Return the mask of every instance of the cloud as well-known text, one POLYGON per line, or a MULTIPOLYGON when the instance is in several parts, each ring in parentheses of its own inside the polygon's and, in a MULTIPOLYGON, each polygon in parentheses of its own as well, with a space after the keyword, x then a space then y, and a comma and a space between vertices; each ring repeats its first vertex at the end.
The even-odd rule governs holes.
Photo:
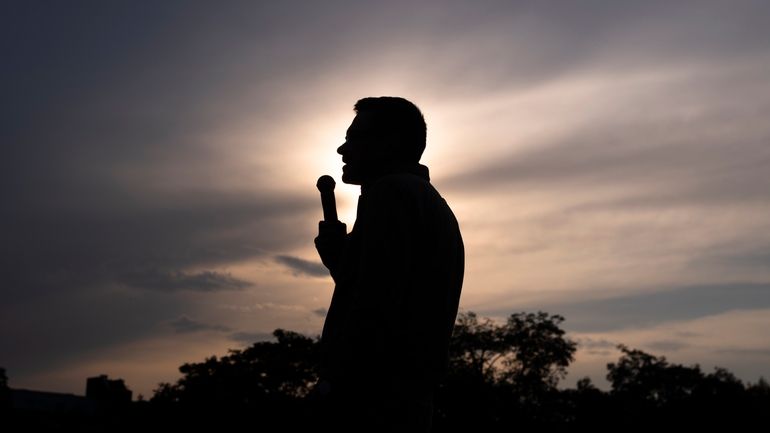
POLYGON ((688 346, 687 342, 675 340, 658 340, 647 343, 647 346, 653 350, 664 352, 678 351, 688 346))
MULTIPOLYGON (((768 352, 767 341, 764 331, 767 327, 770 309, 755 309, 753 310, 732 310, 712 315, 691 319, 663 322, 643 327, 632 327, 586 334, 569 332, 573 339, 595 341, 616 341, 630 348, 641 350, 656 356, 665 356, 669 363, 686 365, 699 364, 705 373, 715 366, 725 367, 741 379, 754 381, 760 375, 767 377, 766 369, 768 352)), ((570 377, 579 377, 588 374, 595 378, 600 378, 598 384, 608 389, 610 384, 602 379, 606 376, 606 362, 615 362, 622 354, 617 350, 598 351, 581 345, 577 353, 575 362, 570 365, 570 377)))
POLYGON ((315 277, 325 277, 329 276, 329 272, 325 266, 321 262, 311 261, 288 255, 276 255, 274 258, 276 262, 280 263, 291 269, 294 276, 298 276, 303 275, 315 277))
POLYGON ((262 332, 248 332, 242 331, 240 332, 236 332, 229 335, 229 338, 234 341, 247 344, 252 344, 256 342, 265 341, 271 341, 275 339, 272 333, 262 332))
MULTIPOLYGON (((691 320, 737 310, 757 310, 770 308, 770 284, 740 283, 731 284, 707 284, 642 290, 635 293, 597 299, 558 301, 547 301, 539 300, 531 308, 538 308, 553 314, 559 314, 565 317, 564 327, 570 331, 583 332, 605 332, 648 327, 674 321, 691 320)), ((492 309, 483 311, 483 314, 505 315, 507 310, 492 309)), ((526 304, 516 308, 527 308, 526 304)))
POLYGON ((693 319, 710 316, 734 310, 745 310, 764 309, 770 307, 770 284, 735 283, 733 284, 695 285, 638 293, 633 295, 594 301, 583 301, 566 305, 562 309, 567 316, 572 318, 571 327, 587 330, 607 330, 628 327, 641 327, 673 321, 693 319))
POLYGON ((221 273, 213 271, 204 271, 196 273, 187 273, 180 271, 175 271, 165 272, 155 269, 143 272, 139 272, 127 275, 122 278, 123 282, 130 286, 139 288, 171 292, 181 290, 186 290, 207 292, 223 290, 240 290, 252 286, 252 283, 232 277, 229 273, 221 273))
POLYGON ((770 245, 768 213, 770 174, 770 128, 765 120, 770 114, 770 93, 762 85, 769 56, 737 63, 716 64, 706 69, 694 64, 646 64, 636 68, 581 70, 532 88, 502 91, 481 118, 510 119, 501 133, 484 139, 485 148, 454 175, 441 179, 443 189, 465 208, 458 208, 464 235, 473 240, 468 249, 493 275, 468 275, 499 299, 485 300, 485 304, 517 304, 521 292, 571 290, 570 296, 596 289, 626 291, 655 290, 695 283, 767 282, 766 260, 770 245))
POLYGON ((770 347, 762 348, 738 348, 731 347, 727 348, 719 349, 715 352, 719 353, 730 354, 742 356, 759 357, 766 358, 770 358, 770 347))
POLYGON ((0 326, 0 358, 20 375, 35 374, 78 362, 82 359, 128 344, 137 344, 152 338, 162 338, 168 326, 168 317, 181 317, 191 311, 197 312, 200 308, 185 298, 147 290, 137 291, 108 286, 104 287, 83 287, 76 290, 67 289, 53 291, 24 300, 16 299, 2 306, 2 317, 5 322, 15 326, 0 326))
POLYGON ((306 306, 299 304, 287 304, 271 302, 258 302, 251 304, 223 304, 218 306, 220 308, 243 313, 248 313, 266 311, 295 312, 299 312, 308 311, 306 306))
POLYGON ((611 342, 605 339, 596 339, 589 337, 579 337, 575 339, 579 346, 587 348, 615 348, 618 343, 611 342))
POLYGON ((597 339, 589 337, 577 337, 573 339, 578 344, 578 348, 584 350, 590 355, 607 356, 611 354, 616 348, 617 344, 602 338, 597 339))
MULTIPOLYGON (((17 207, 0 217, 9 229, 7 243, 0 253, 2 274, 8 289, 6 296, 10 298, 23 298, 65 287, 76 290, 80 287, 119 282, 130 284, 144 283, 156 286, 170 284, 175 287, 186 282, 200 289, 243 286, 240 282, 211 271, 191 274, 179 269, 223 267, 237 261, 268 255, 270 250, 295 247, 312 237, 311 228, 297 230, 295 223, 298 215, 304 215, 304 209, 315 208, 314 202, 294 197, 267 197, 205 193, 185 195, 176 198, 176 202, 155 202, 148 191, 148 197, 138 202, 127 203, 125 197, 112 196, 108 187, 103 201, 79 204, 56 200, 47 192, 38 196, 34 205, 17 207)), ((69 195, 89 197, 91 191, 74 189, 69 195)))
POLYGON ((176 333, 191 333, 207 331, 211 331, 226 332, 231 330, 225 326, 208 324, 190 319, 186 316, 182 316, 169 322, 169 325, 173 328, 176 333))
POLYGON ((519 145, 508 147, 507 151, 444 182, 448 188, 483 192, 497 185, 524 191, 534 188, 559 191, 589 188, 602 189, 624 187, 632 198, 662 197, 660 204, 670 205, 682 200, 733 202, 768 198, 768 192, 761 187, 769 178, 764 169, 770 157, 765 143, 770 134, 770 130, 763 121, 770 112, 770 92, 756 92, 762 79, 762 65, 745 65, 742 70, 728 66, 705 72, 684 66, 680 69, 619 72, 605 76, 581 75, 548 84, 524 97, 518 97, 515 90, 509 92, 510 105, 500 104, 500 110, 508 110, 510 117, 522 116, 522 122, 530 120, 527 112, 545 105, 549 111, 541 112, 535 121, 548 131, 534 138, 512 129, 508 141, 519 145), (589 107, 581 107, 587 100, 593 101, 589 107))
POLYGON ((327 309, 322 307, 323 308, 319 308, 312 311, 315 314, 321 317, 326 317, 328 311, 327 309))

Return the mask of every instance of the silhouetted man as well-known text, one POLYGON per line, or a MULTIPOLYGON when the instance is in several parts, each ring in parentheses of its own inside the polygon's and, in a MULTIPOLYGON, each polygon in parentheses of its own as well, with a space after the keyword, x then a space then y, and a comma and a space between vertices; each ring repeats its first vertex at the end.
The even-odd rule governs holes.
POLYGON ((332 428, 344 431, 430 431, 434 389, 446 373, 448 344, 456 317, 464 273, 464 245, 455 216, 445 201, 430 182, 428 167, 419 163, 425 146, 426 126, 420 110, 402 97, 361 98, 355 105, 356 116, 348 129, 345 142, 337 150, 344 160, 342 182, 361 186, 355 223, 350 233, 346 233, 346 225, 338 221, 321 221, 315 244, 323 263, 329 270, 336 285, 323 329, 320 391, 331 404, 332 428))

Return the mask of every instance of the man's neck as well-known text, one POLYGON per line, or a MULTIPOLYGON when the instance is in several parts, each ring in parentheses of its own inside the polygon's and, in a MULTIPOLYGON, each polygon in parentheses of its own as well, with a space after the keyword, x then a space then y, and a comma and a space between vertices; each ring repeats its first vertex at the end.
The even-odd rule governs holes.
POLYGON ((429 170, 428 167, 418 162, 404 162, 394 161, 380 166, 376 169, 374 171, 367 181, 361 184, 361 194, 365 194, 370 187, 372 185, 379 179, 387 174, 398 173, 410 173, 420 177, 430 182, 429 170))

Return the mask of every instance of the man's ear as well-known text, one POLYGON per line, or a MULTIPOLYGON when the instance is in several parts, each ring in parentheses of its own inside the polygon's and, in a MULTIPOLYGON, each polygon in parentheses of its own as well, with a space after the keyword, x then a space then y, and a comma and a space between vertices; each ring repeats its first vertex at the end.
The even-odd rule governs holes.
POLYGON ((399 150, 392 138, 382 137, 376 141, 375 151, 376 153, 376 157, 381 160, 389 163, 396 162, 400 159, 402 159, 399 154, 399 150))

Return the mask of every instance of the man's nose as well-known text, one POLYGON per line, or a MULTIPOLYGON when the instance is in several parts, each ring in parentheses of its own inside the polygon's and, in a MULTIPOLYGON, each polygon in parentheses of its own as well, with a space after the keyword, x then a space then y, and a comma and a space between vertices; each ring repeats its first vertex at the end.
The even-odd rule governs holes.
POLYGON ((341 155, 343 155, 343 149, 345 145, 346 144, 344 144, 340 145, 337 149, 337 153, 341 155))

